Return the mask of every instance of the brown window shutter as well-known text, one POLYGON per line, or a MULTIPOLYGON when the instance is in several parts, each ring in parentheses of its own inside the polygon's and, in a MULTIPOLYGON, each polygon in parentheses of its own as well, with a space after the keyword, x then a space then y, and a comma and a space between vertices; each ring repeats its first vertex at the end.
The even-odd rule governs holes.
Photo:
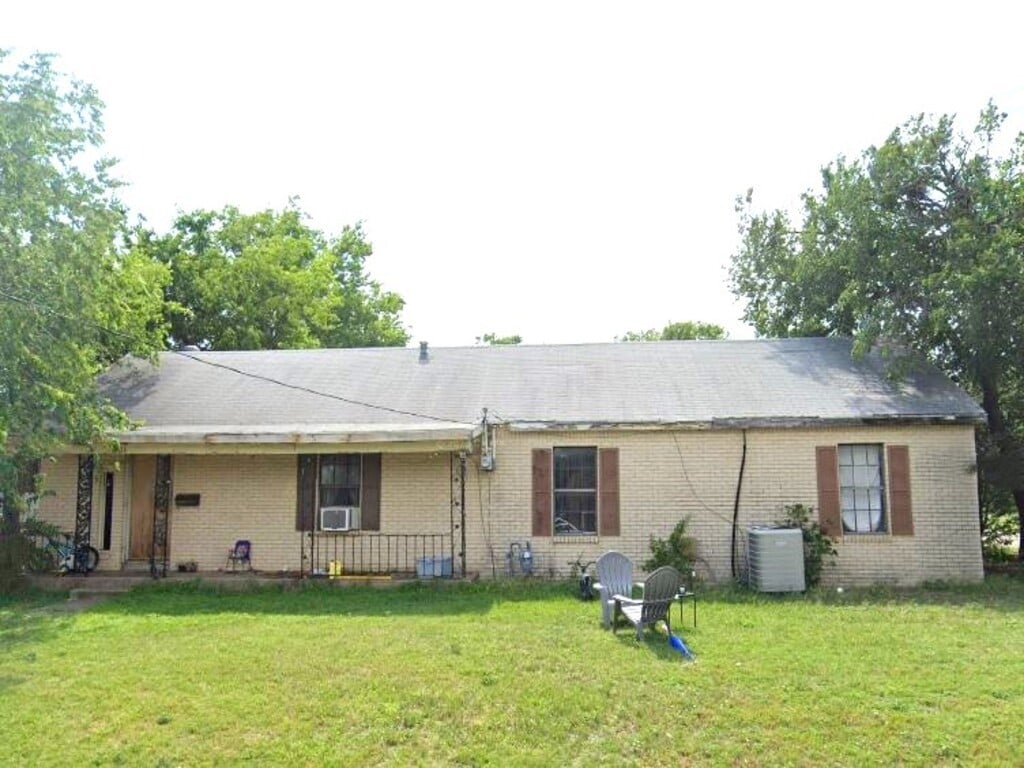
POLYGON ((619 479, 619 451, 616 447, 599 450, 599 534, 603 536, 620 536, 619 512, 620 508, 619 479))
POLYGON ((887 461, 890 507, 890 518, 891 534, 896 535, 914 535, 912 518, 909 457, 909 448, 905 445, 888 445, 887 450, 887 461))
POLYGON ((838 473, 837 447, 833 446, 817 446, 816 451, 817 485, 818 489, 819 524, 823 533, 828 536, 837 537, 842 533, 838 473))
POLYGON ((533 449, 532 454, 532 535, 536 537, 551 536, 552 522, 552 451, 548 449, 533 449))
POLYGON ((297 495, 296 518, 296 530, 303 531, 310 531, 315 529, 315 512, 317 488, 317 455, 298 455, 297 460, 297 495))
POLYGON ((360 502, 361 530, 380 531, 381 475, 381 453, 362 454, 362 468, 360 502))

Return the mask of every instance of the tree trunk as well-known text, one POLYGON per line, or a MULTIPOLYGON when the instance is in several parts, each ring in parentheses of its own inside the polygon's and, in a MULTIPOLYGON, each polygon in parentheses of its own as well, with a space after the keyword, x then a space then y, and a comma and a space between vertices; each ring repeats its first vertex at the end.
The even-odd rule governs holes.
MULTIPOLYGON (((980 381, 982 392, 982 406, 986 413, 988 426, 998 453, 1004 455, 1017 450, 1018 446, 1012 434, 1008 432, 1001 407, 998 387, 992 376, 981 376, 980 381)), ((1019 537, 1017 561, 1024 563, 1024 546, 1021 546, 1021 538, 1024 538, 1024 487, 1015 485, 1010 489, 1017 509, 1019 537)))

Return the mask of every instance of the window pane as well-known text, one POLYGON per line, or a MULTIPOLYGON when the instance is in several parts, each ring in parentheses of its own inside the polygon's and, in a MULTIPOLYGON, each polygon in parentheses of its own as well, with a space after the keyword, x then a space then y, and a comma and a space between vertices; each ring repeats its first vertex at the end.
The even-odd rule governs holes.
POLYGON ((874 510, 870 512, 870 530, 874 532, 885 531, 883 518, 881 510, 874 510))
POLYGON ((554 490, 571 489, 596 489, 597 485, 596 474, 596 448, 554 448, 554 490))
POLYGON ((320 455, 320 507, 339 506, 359 506, 360 498, 361 458, 359 454, 320 455))
POLYGON ((844 509, 842 516, 843 525, 844 531, 851 532, 856 531, 856 514, 851 510, 848 511, 844 509))
POLYGON ((844 511, 848 510, 852 510, 855 508, 854 499, 854 492, 852 488, 843 488, 841 492, 841 506, 844 511))
POLYGON ((340 506, 358 506, 358 489, 354 489, 342 487, 332 487, 328 486, 323 489, 321 497, 321 507, 340 506))
POLYGON ((556 534, 595 534, 597 530, 596 525, 596 493, 592 491, 556 491, 554 499, 555 514, 554 527, 556 534))
POLYGON ((854 485, 854 470, 852 467, 840 465, 840 483, 841 487, 845 487, 854 485))

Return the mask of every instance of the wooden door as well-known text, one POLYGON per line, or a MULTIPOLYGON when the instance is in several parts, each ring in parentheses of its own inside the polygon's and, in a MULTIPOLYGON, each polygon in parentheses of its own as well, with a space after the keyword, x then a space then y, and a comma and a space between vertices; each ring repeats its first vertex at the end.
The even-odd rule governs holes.
POLYGON ((130 524, 130 537, 129 559, 136 560, 149 560, 152 552, 156 462, 156 457, 152 455, 135 455, 133 461, 130 524))

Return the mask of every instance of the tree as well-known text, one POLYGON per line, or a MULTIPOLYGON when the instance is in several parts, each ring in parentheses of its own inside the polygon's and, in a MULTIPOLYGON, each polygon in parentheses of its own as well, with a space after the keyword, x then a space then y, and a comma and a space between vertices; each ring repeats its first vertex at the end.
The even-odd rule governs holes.
POLYGON ((307 224, 304 213, 292 202, 283 210, 245 214, 230 206, 220 211, 196 211, 179 215, 169 234, 159 235, 143 229, 135 233, 135 251, 170 269, 172 280, 166 291, 172 345, 179 347, 194 345, 207 350, 331 347, 402 346, 409 338, 398 317, 405 302, 396 294, 384 291, 363 270, 372 250, 359 225, 344 228, 340 236, 331 239, 307 224))
POLYGON ((716 324, 697 321, 682 321, 684 322, 669 323, 660 331, 652 329, 636 332, 627 332, 621 337, 615 340, 626 342, 641 342, 675 340, 713 340, 726 339, 728 335, 724 328, 716 324))
MULTIPOLYGON (((822 190, 803 195, 801 219, 796 226, 784 211, 754 212, 750 194, 737 202, 742 240, 730 270, 732 291, 746 301, 745 318, 764 336, 847 335, 856 338, 855 351, 861 355, 880 339, 888 350, 906 349, 928 358, 979 399, 987 415, 987 430, 979 438, 982 480, 1009 493, 1015 503, 1018 520, 1024 522, 1024 218, 1024 133, 1005 157, 996 157, 994 143, 1005 116, 989 103, 971 135, 957 134, 951 115, 934 120, 919 115, 895 130, 881 147, 871 147, 853 162, 841 157, 822 170, 822 190)), ((896 375, 912 358, 900 353, 890 355, 896 375)))
POLYGON ((7 52, 0 51, 0 443, 0 481, 6 533, 16 532, 23 493, 32 484, 31 467, 65 443, 99 447, 110 429, 125 426, 123 415, 100 400, 95 382, 98 372, 125 353, 148 355, 161 347, 165 335, 162 292, 167 269, 116 247, 124 232, 125 214, 115 195, 118 183, 110 174, 114 162, 107 158, 94 159, 102 144, 102 103, 91 87, 55 71, 50 56, 37 54, 11 67, 7 52))
POLYGON ((492 332, 486 333, 476 338, 477 344, 481 344, 495 346, 502 346, 519 345, 522 341, 522 337, 518 335, 499 336, 492 332))

